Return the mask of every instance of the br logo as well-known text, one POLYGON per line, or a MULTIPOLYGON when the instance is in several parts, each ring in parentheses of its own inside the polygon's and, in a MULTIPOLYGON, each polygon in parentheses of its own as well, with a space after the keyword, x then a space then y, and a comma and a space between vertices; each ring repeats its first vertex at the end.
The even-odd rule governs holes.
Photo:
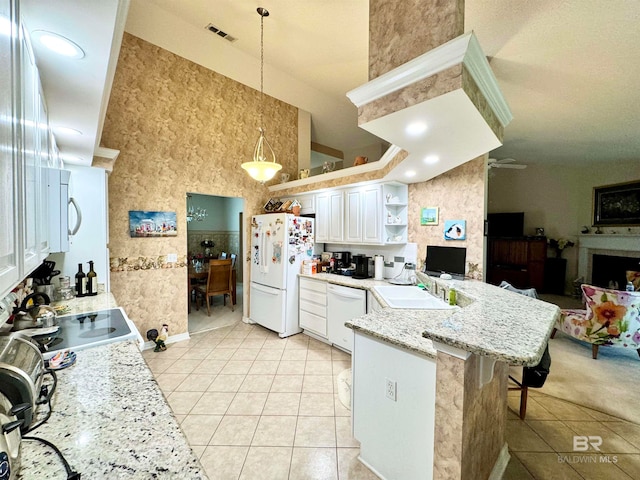
POLYGON ((599 448, 602 443, 602 438, 599 436, 573 436, 573 451, 588 451, 590 447, 599 452, 601 448, 599 448))

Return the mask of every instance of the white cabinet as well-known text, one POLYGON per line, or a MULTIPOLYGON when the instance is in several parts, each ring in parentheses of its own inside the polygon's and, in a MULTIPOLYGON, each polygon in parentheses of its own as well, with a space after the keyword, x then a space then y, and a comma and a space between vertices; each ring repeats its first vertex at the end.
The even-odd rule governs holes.
POLYGON ((407 242, 407 228, 408 220, 407 216, 408 198, 408 187, 404 184, 389 183, 383 185, 382 189, 384 206, 384 231, 383 235, 385 244, 402 244, 407 242))
POLYGON ((315 195, 311 194, 307 195, 302 195, 297 197, 298 202, 300 203, 301 207, 300 213, 303 215, 315 214, 315 195))
POLYGON ((48 204, 44 192, 47 183, 43 180, 43 170, 49 163, 53 142, 46 112, 46 106, 41 92, 38 72, 26 29, 19 26, 14 12, 9 11, 9 7, 4 1, 0 6, 0 18, 9 19, 15 34, 0 35, 0 119, 6 119, 5 125, 0 130, 0 216, 2 223, 0 230, 0 298, 4 296, 35 269, 49 253, 48 226, 48 204))
POLYGON ((382 243, 382 221, 383 223, 381 196, 382 192, 380 185, 369 186, 364 188, 361 194, 362 200, 362 239, 363 243, 370 243, 377 244, 382 243))
MULTIPOLYGON (((0 129, 0 214, 2 228, 0 228, 0 298, 4 297, 20 280, 19 251, 21 253, 18 223, 19 196, 18 183, 18 160, 17 153, 14 147, 17 143, 16 129, 18 125, 17 114, 14 110, 15 97, 19 91, 16 85, 12 85, 12 80, 16 75, 15 71, 17 67, 13 61, 12 52, 12 35, 7 35, 0 34, 0 117, 5 123, 0 129)), ((0 2, 0 18, 11 19, 11 4, 7 2, 0 2)))
POLYGON ((357 317, 364 315, 366 312, 366 291, 361 289, 347 287, 329 284, 327 288, 328 306, 328 338, 331 343, 349 352, 353 351, 353 330, 345 326, 345 322, 357 317))
POLYGON ((315 214, 315 194, 303 194, 292 197, 284 197, 279 199, 284 202, 288 200, 297 200, 300 205, 300 215, 306 215, 315 214))
POLYGON ((38 239, 37 235, 39 194, 38 190, 40 185, 38 120, 39 104, 38 79, 34 56, 25 32, 21 40, 21 59, 22 141, 21 148, 23 157, 22 162, 21 200, 23 205, 22 216, 22 231, 23 273, 27 274, 35 269, 40 263, 38 239))
POLYGON ((380 185, 370 185, 368 186, 352 188, 345 191, 345 243, 376 244, 382 243, 382 216, 381 189, 380 185))
POLYGON ((324 192, 315 196, 316 222, 316 243, 324 243, 328 242, 335 243, 342 243, 344 238, 343 229, 344 209, 343 190, 324 192))
POLYGON ((348 189, 344 193, 345 202, 344 227, 345 234, 343 239, 347 243, 362 243, 362 199, 360 189, 348 189))
POLYGON ((398 183, 386 183, 362 186, 320 193, 315 196, 316 230, 316 242, 323 243, 366 244, 378 245, 385 244, 402 244, 407 242, 407 221, 408 189, 407 185, 398 183))
POLYGON ((306 333, 310 332, 326 339, 327 337, 327 282, 300 277, 299 282, 299 325, 306 333))

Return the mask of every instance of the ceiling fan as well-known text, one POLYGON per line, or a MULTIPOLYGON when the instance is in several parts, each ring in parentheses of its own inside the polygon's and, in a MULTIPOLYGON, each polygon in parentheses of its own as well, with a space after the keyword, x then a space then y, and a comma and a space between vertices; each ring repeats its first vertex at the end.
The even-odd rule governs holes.
POLYGON ((528 166, 526 165, 513 163, 517 161, 512 158, 506 158, 498 160, 493 158, 488 158, 488 168, 501 168, 520 169, 524 169, 528 166))

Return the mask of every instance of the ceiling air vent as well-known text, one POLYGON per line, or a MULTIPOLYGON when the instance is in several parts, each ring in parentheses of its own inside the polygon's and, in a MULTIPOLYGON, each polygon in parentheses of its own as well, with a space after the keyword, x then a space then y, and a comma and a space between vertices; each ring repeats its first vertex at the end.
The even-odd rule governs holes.
POLYGON ((237 38, 230 35, 210 23, 205 28, 211 32, 221 37, 230 42, 234 42, 238 39, 237 38))

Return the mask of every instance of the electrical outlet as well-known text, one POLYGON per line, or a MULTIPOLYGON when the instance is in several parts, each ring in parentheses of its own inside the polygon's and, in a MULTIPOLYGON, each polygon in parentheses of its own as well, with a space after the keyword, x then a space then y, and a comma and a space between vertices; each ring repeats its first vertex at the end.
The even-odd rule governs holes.
POLYGON ((167 254, 167 262, 170 263, 176 263, 177 261, 177 254, 175 253, 169 253, 171 254, 167 254))
POLYGON ((397 401, 397 382, 387 378, 385 378, 385 396, 391 400, 393 401, 397 401))

